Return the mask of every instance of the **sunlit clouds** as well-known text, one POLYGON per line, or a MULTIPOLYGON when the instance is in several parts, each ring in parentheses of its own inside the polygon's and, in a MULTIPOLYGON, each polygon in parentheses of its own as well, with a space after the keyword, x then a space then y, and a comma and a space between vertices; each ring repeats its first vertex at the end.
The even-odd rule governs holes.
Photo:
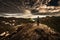
POLYGON ((49 6, 43 5, 45 6, 41 6, 38 8, 36 9, 39 10, 39 13, 51 13, 60 12, 60 7, 49 6))
MULTIPOLYGON (((29 1, 31 0, 27 0, 21 1, 23 0, 17 1, 16 0, 14 1, 8 0, 10 1, 0 1, 1 2, 0 6, 1 4, 0 12, 0 16, 7 17, 13 17, 20 18, 18 17, 23 18, 31 18, 29 17, 33 18, 34 18, 34 17, 39 15, 40 17, 46 15, 44 16, 49 15, 56 15, 57 13, 57 16, 60 12, 60 6, 48 6, 48 3, 52 1, 53 0, 33 0, 29 1), (35 11, 33 14, 32 10, 36 10, 35 11), (36 13, 36 11, 37 11, 37 12, 36 13), (35 14, 36 14, 36 15, 35 16, 35 14)), ((60 3, 59 1, 58 3, 60 3)))

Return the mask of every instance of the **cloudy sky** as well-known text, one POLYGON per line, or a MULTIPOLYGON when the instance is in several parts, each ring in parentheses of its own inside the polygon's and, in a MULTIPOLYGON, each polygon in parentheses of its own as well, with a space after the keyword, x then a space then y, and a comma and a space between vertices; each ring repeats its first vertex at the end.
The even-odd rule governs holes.
MULTIPOLYGON (((25 10, 25 8, 24 7, 26 7, 26 5, 23 4, 24 2, 22 0, 0 0, 0 17, 2 15, 4 16, 4 15, 7 15, 5 14, 6 13, 10 15, 10 14, 13 14, 13 15, 18 15, 18 14, 22 15, 24 11, 23 10, 25 10), (17 13, 19 13, 17 14, 17 13)), ((60 0, 52 0, 47 4, 46 5, 48 5, 48 6, 60 6, 60 0)), ((31 8, 33 6, 33 4, 35 4, 35 3, 37 0, 34 0, 32 1, 32 0, 29 0, 29 2, 30 4, 27 5, 28 6, 31 8)), ((43 0, 45 2, 46 0, 43 0)), ((41 1, 40 2, 41 3, 41 1)), ((25 0, 26 1, 26 0, 25 0)), ((28 1, 28 0, 27 0, 28 1)), ((47 0, 48 1, 48 0, 47 0)), ((28 2, 27 2, 28 3, 28 2)), ((36 4, 37 5, 37 4, 36 4)), ((29 13, 30 13, 30 12, 29 13)), ((37 14, 36 14, 37 15, 37 14)))

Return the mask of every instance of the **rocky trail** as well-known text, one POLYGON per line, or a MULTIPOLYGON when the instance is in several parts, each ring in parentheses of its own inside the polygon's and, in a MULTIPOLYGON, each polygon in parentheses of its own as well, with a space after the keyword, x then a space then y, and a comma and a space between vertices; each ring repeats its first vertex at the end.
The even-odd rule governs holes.
POLYGON ((15 32, 10 35, 6 37, 1 39, 2 40, 60 40, 60 34, 58 32, 54 31, 55 30, 51 28, 44 24, 39 24, 39 26, 36 25, 38 24, 32 23, 34 24, 29 23, 24 25, 19 26, 19 27, 16 31, 18 32, 15 32))

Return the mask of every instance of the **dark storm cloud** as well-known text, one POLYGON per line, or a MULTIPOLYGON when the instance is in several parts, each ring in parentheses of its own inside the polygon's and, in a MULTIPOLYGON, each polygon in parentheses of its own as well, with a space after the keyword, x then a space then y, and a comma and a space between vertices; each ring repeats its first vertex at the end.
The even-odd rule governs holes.
POLYGON ((60 0, 58 1, 58 5, 60 6, 60 0))
POLYGON ((22 9, 20 11, 20 5, 19 1, 15 0, 0 0, 0 13, 20 13, 22 9))
POLYGON ((59 6, 58 2, 60 1, 60 0, 51 0, 48 5, 55 6, 59 6))
MULTIPOLYGON (((18 13, 23 12, 24 9, 21 9, 21 5, 23 4, 20 3, 24 3, 20 1, 22 0, 0 0, 0 14, 3 13, 18 13)), ((53 0, 49 3, 47 4, 50 5, 56 6, 60 5, 59 3, 58 5, 58 1, 60 0, 53 0)), ((31 5, 29 6, 31 6, 35 3, 32 3, 27 6, 31 5)), ((31 2, 30 0, 29 2, 31 2)), ((32 0, 32 2, 33 2, 33 1, 32 0)))

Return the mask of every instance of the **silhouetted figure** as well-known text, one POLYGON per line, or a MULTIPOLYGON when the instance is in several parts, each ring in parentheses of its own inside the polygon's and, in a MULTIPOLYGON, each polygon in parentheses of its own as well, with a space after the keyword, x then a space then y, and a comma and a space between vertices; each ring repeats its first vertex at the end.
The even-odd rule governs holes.
POLYGON ((39 15, 37 18, 37 26, 39 26, 39 15))

